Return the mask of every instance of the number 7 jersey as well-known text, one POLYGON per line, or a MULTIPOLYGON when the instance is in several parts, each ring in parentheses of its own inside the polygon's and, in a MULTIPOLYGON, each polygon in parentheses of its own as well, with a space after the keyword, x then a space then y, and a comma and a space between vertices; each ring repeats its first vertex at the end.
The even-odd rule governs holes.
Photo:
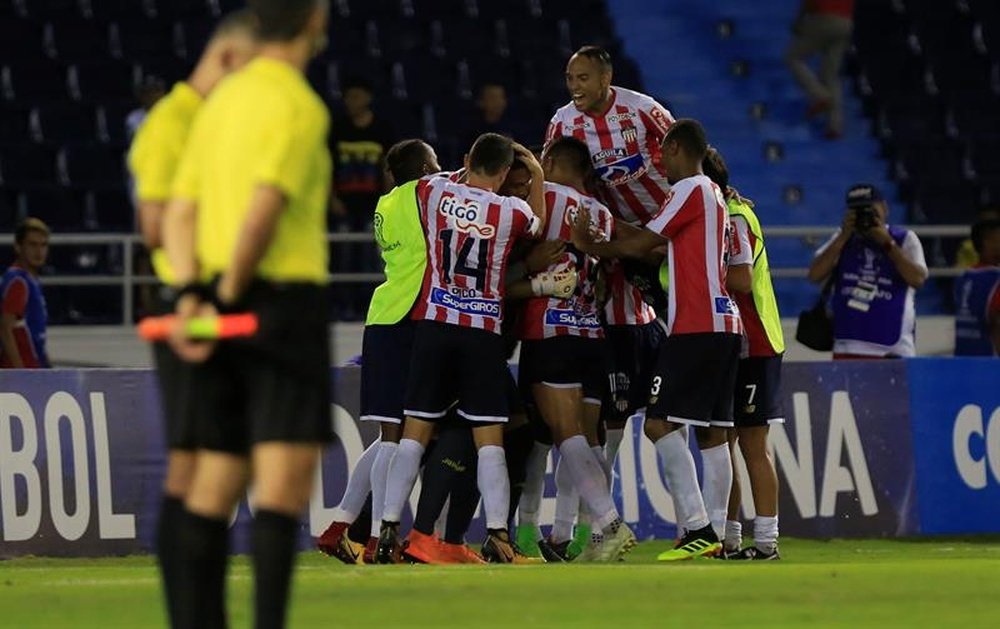
POLYGON ((518 239, 537 235, 541 229, 541 222, 525 201, 511 197, 502 197, 490 191, 453 182, 445 177, 434 175, 420 180, 415 191, 426 238, 428 261, 421 294, 414 308, 412 319, 426 320, 479 329, 499 334, 503 318, 504 282, 508 258, 514 244, 518 239))

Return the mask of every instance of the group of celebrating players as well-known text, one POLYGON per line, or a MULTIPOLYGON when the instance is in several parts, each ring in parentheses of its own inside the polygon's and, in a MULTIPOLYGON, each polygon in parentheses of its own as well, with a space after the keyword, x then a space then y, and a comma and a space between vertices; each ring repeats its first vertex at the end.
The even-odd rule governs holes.
MULTIPOLYGON (((565 77, 572 101, 555 113, 539 156, 501 134, 484 134, 470 147, 462 170, 442 173, 433 149, 421 140, 402 141, 386 153, 386 166, 396 186, 378 202, 373 227, 387 270, 368 311, 362 355, 362 420, 380 422, 381 436, 359 460, 319 549, 349 563, 531 563, 543 561, 619 561, 637 542, 612 501, 612 471, 627 419, 644 414, 644 434, 655 444, 674 503, 681 538, 660 560, 715 556, 733 559, 777 559, 777 479, 766 449, 767 425, 782 420, 778 392, 783 343, 761 230, 750 203, 730 188, 724 163, 694 119, 676 120, 650 97, 611 85, 612 61, 601 48, 584 47, 569 60, 565 77), (746 458, 756 512, 752 546, 743 549, 730 449, 736 442, 746 458), (548 539, 537 528, 547 459, 553 445, 558 452, 556 522, 548 539), (422 466, 423 484, 413 528, 402 541, 400 518, 422 466), (467 547, 464 536, 481 500, 488 532, 479 554, 467 547), (371 527, 355 543, 348 535, 371 493, 371 527), (705 464, 701 488, 687 439, 692 425, 705 464), (507 365, 520 341, 517 382, 507 365)), ((229 517, 249 486, 255 490, 250 552, 255 574, 255 626, 284 626, 301 516, 309 500, 321 448, 332 439, 327 307, 328 251, 326 220, 330 184, 329 113, 305 79, 305 67, 326 43, 329 3, 325 0, 248 0, 249 8, 223 19, 194 72, 155 107, 138 132, 129 156, 143 234, 163 284, 162 310, 176 315, 174 333, 155 350, 170 454, 155 545, 173 627, 224 627, 229 517), (186 336, 190 319, 234 312, 254 312, 260 325, 249 339, 213 342, 186 336)))
POLYGON ((733 559, 777 559, 777 480, 765 445, 768 424, 783 421, 778 395, 783 341, 759 223, 750 204, 729 187, 725 164, 695 120, 677 120, 650 97, 611 85, 612 61, 603 49, 587 46, 570 58, 565 77, 573 101, 555 113, 539 156, 506 137, 485 133, 469 150, 463 170, 440 173, 432 147, 418 140, 403 141, 387 153, 387 169, 397 187, 379 202, 374 222, 388 277, 372 298, 362 353, 362 420, 381 422, 381 437, 362 454, 332 523, 318 541, 319 549, 348 563, 455 563, 619 560, 636 542, 611 499, 613 463, 629 416, 645 414, 644 431, 659 452, 682 532, 676 547, 660 556, 663 561, 710 555, 733 559), (745 453, 758 511, 754 545, 743 550, 730 447, 731 440, 745 453), (547 458, 553 443, 558 451, 556 521, 549 538, 542 538, 537 524, 547 458), (413 528, 404 542, 399 539, 401 512, 423 464, 424 482, 413 528), (478 555, 466 547, 463 536, 481 495, 488 534, 478 555), (364 544, 350 540, 350 527, 361 512, 370 489, 372 500, 371 530, 364 544), (687 441, 687 427, 693 425, 704 463, 702 492, 687 441), (514 384, 507 362, 519 341, 518 382, 514 384), (448 511, 441 536, 433 528, 447 498, 448 511), (476 487, 468 487, 469 467, 476 470, 476 487), (516 543, 507 535, 517 514, 516 543))

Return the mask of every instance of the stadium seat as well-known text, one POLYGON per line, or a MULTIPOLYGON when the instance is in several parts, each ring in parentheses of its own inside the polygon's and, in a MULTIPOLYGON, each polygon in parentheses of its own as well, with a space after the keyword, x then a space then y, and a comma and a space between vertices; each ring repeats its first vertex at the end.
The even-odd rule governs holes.
POLYGON ((0 145, 7 144, 24 144, 33 141, 30 129, 30 108, 26 106, 20 106, 0 105, 0 145))
POLYGON ((46 24, 43 31, 43 45, 47 55, 62 62, 74 62, 100 60, 110 58, 109 33, 108 25, 75 19, 52 21, 46 24))
POLYGON ((0 23, 0 60, 5 61, 17 59, 27 54, 36 56, 42 49, 42 30, 37 24, 11 19, 2 19, 0 23))
POLYGON ((163 20, 138 20, 111 23, 109 27, 109 35, 112 53, 116 57, 131 62, 141 62, 147 59, 182 54, 184 49, 178 37, 179 30, 174 23, 163 20))
POLYGON ((64 184, 95 189, 122 189, 126 180, 122 149, 100 146, 81 147, 68 147, 61 150, 58 158, 60 179, 64 184))
POLYGON ((68 188, 55 186, 51 185, 24 190, 20 193, 17 200, 20 214, 24 216, 30 216, 38 218, 46 222, 53 231, 60 232, 67 232, 80 231, 83 227, 83 207, 81 194, 68 188))
POLYGON ((200 57, 215 27, 215 22, 203 19, 198 20, 189 20, 177 22, 176 27, 176 32, 179 55, 193 63, 200 57))
POLYGON ((67 76, 65 67, 58 63, 40 58, 31 60, 6 62, 0 70, 0 85, 5 100, 27 104, 65 100, 67 93, 67 76))
POLYGON ((168 89, 175 83, 188 77, 194 64, 176 56, 170 55, 161 57, 147 58, 141 62, 140 70, 143 80, 154 77, 163 81, 168 89))
POLYGON ((134 0, 80 0, 81 11, 86 18, 101 22, 109 22, 114 20, 147 18, 152 17, 150 10, 152 4, 144 0, 140 1, 134 0))
POLYGON ((206 20, 214 18, 210 0, 147 0, 155 16, 162 19, 196 19, 206 20))
POLYGON ((93 107, 84 105, 53 105, 35 108, 31 114, 32 129, 36 140, 52 145, 91 143, 98 141, 96 111, 93 107))
POLYGON ((50 185, 56 182, 56 159, 55 152, 50 148, 39 146, 12 146, 3 146, 0 150, 0 181, 5 186, 13 188, 19 188, 43 185, 50 185))
POLYGON ((71 66, 69 70, 69 83, 70 93, 74 100, 89 102, 96 102, 132 99, 134 89, 140 77, 140 69, 131 63, 121 62, 114 63, 82 63, 71 66))
POLYGON ((117 102, 107 102, 101 105, 98 110, 98 130, 101 142, 122 145, 129 141, 126 125, 126 117, 137 108, 135 104, 129 101, 121 101, 117 102))
POLYGON ((94 191, 87 194, 85 201, 84 226, 88 231, 129 233, 135 231, 135 207, 126 191, 94 191))
POLYGON ((17 7, 17 12, 20 17, 27 18, 39 22, 51 19, 74 18, 80 18, 81 16, 79 0, 15 0, 14 3, 17 7))

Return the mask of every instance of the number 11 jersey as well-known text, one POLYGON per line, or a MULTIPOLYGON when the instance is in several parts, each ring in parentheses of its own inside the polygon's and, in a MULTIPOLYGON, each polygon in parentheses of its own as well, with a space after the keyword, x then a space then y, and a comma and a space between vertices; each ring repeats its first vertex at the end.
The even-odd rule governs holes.
POLYGON ((503 317, 504 283, 508 257, 517 239, 538 235, 542 224, 525 201, 511 197, 502 197, 490 191, 453 182, 443 176, 429 176, 420 180, 415 191, 426 238, 428 261, 421 294, 414 308, 413 319, 427 320, 483 330, 499 334, 503 317))

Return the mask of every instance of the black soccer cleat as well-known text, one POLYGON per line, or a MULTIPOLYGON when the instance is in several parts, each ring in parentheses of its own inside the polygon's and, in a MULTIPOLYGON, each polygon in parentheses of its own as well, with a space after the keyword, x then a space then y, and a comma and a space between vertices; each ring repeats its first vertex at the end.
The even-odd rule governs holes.
POLYGON ((545 563, 545 559, 525 556, 520 550, 510 539, 506 530, 502 529, 489 530, 486 540, 482 543, 481 554, 484 560, 489 563, 500 563, 524 565, 545 563))
POLYGON ((381 529, 375 556, 376 562, 380 564, 394 564, 402 562, 402 547, 399 541, 398 535, 399 523, 383 523, 381 529))
POLYGON ((542 555, 546 562, 551 563, 569 562, 573 559, 569 554, 568 549, 571 541, 567 541, 560 543, 555 543, 545 538, 538 540, 537 545, 542 555))
POLYGON ((780 555, 777 549, 770 553, 766 553, 754 546, 751 546, 744 549, 739 553, 729 559, 738 560, 767 561, 780 560, 780 555))

